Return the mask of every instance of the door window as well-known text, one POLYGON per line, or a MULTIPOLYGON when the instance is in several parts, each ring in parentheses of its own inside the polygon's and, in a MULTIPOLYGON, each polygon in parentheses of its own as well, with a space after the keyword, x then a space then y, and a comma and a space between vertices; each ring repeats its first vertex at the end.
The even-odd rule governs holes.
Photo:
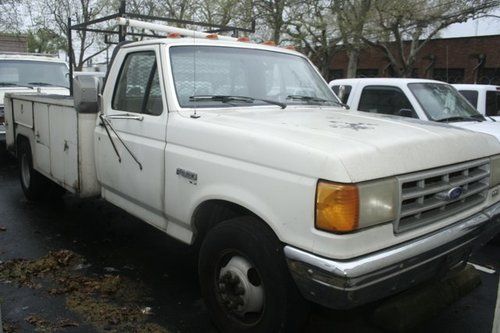
POLYGON ((474 108, 477 108, 478 96, 478 92, 473 90, 459 90, 460 94, 461 94, 471 103, 474 108))
POLYGON ((337 96, 341 101, 342 103, 347 104, 352 88, 350 85, 335 85, 331 87, 333 88, 332 89, 337 96))
POLYGON ((495 91, 487 91, 486 98, 486 115, 489 116, 495 116, 499 115, 500 111, 500 93, 495 91))
POLYGON ((401 116, 409 116, 410 113, 415 117, 414 109, 405 94, 398 87, 372 86, 368 86, 363 89, 358 108, 360 111, 364 111, 383 114, 401 116), (401 112, 401 110, 411 110, 411 112, 401 112))
POLYGON ((155 52, 151 51, 130 53, 126 57, 120 72, 115 89, 112 105, 115 110, 155 115, 161 115, 163 108, 155 52))

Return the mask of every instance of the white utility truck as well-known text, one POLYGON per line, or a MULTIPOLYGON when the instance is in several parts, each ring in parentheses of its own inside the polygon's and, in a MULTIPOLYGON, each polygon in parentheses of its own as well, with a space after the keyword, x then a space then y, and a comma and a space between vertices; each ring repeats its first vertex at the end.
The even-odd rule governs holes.
POLYGON ((454 84, 453 86, 484 116, 492 118, 500 122, 500 86, 480 84, 454 84))
POLYGON ((408 118, 417 118, 422 120, 440 122, 467 129, 492 135, 500 141, 500 123, 490 117, 486 117, 481 114, 450 84, 439 81, 424 79, 387 78, 354 78, 333 80, 329 84, 341 101, 354 110, 399 117, 399 119, 409 121, 408 118))
POLYGON ((404 122, 378 115, 345 110, 310 61, 300 53, 288 49, 133 20, 117 18, 118 24, 176 34, 166 38, 127 43, 117 48, 102 90, 98 78, 76 77, 73 97, 10 94, 6 96, 7 145, 19 160, 21 185, 29 200, 42 197, 51 182, 80 197, 99 196, 184 243, 199 247, 199 282, 211 316, 222 332, 267 332, 299 330, 307 316, 308 300, 336 309, 351 308, 392 295, 433 278, 441 278, 450 270, 463 268, 472 250, 494 236, 499 230, 500 198, 500 143, 492 136, 432 122, 404 122))
POLYGON ((0 145, 5 141, 4 106, 3 100, 5 93, 12 92, 22 92, 27 93, 34 92, 50 94, 54 94, 69 95, 68 82, 68 67, 66 63, 54 56, 46 55, 23 53, 0 53, 0 145))

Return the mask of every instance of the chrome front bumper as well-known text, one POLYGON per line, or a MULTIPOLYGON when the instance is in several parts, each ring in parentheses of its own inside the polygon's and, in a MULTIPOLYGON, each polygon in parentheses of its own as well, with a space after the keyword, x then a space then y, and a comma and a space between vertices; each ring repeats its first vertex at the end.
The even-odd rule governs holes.
POLYGON ((444 275, 452 269, 465 265, 470 254, 474 249, 483 245, 497 234, 500 230, 500 202, 481 212, 447 227, 413 240, 383 250, 350 260, 334 260, 321 257, 290 246, 285 246, 284 251, 292 275, 304 297, 309 300, 334 309, 347 309, 381 299, 409 288, 421 282, 436 276, 444 275))

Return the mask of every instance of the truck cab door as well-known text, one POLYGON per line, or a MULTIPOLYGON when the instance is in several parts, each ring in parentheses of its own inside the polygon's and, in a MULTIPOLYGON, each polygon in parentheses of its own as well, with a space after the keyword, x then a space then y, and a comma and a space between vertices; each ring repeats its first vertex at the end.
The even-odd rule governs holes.
POLYGON ((164 90, 160 49, 156 44, 141 47, 125 48, 118 52, 108 78, 103 94, 102 103, 103 113, 96 127, 95 140, 96 164, 99 181, 102 185, 102 196, 107 200, 161 229, 165 229, 166 221, 163 216, 164 208, 164 181, 167 111, 164 90))
POLYGON ((373 85, 371 86, 365 86, 362 91, 359 99, 358 110, 367 112, 413 118, 419 118, 412 105, 403 91, 399 87, 393 86, 377 86, 373 85))

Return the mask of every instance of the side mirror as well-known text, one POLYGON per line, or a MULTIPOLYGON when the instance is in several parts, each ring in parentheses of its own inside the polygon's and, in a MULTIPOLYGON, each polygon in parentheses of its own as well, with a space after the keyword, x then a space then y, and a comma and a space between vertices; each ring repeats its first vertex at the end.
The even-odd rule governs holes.
POLYGON ((416 118, 417 118, 417 116, 415 112, 413 110, 409 109, 401 109, 398 111, 398 115, 403 117, 416 118))

